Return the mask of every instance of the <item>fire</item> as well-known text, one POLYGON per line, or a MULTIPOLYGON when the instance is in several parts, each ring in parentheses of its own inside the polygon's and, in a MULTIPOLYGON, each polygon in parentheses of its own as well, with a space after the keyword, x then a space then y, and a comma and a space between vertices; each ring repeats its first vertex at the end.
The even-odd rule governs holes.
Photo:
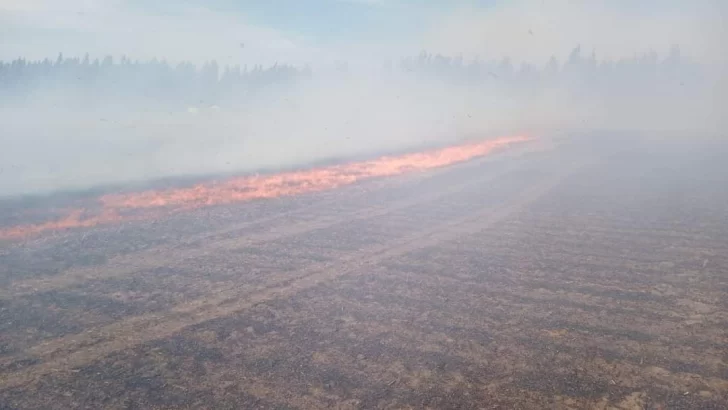
POLYGON ((443 167, 484 156, 499 148, 506 147, 511 144, 529 141, 527 137, 505 137, 497 139, 448 147, 434 150, 397 156, 386 156, 372 160, 271 175, 236 177, 220 182, 201 183, 190 187, 107 195, 102 196, 97 200, 100 211, 92 212, 86 209, 75 209, 56 220, 38 224, 14 226, 0 229, 0 239, 11 239, 40 234, 44 232, 97 226, 159 215, 154 209, 169 212, 183 211, 211 205, 220 205, 253 200, 309 193, 332 189, 368 179, 393 176, 443 167), (132 215, 128 212, 137 210, 132 215))

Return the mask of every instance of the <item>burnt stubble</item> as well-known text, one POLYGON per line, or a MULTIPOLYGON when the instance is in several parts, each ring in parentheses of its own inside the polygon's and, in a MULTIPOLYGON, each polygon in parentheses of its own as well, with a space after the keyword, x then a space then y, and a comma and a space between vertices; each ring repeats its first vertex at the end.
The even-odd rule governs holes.
POLYGON ((333 191, 196 210, 155 221, 66 232, 2 245, 0 259, 0 409, 122 408, 318 409, 322 408, 723 409, 728 406, 728 181, 725 144, 601 138, 597 141, 579 139, 542 152, 480 160, 421 174, 365 182, 333 191))

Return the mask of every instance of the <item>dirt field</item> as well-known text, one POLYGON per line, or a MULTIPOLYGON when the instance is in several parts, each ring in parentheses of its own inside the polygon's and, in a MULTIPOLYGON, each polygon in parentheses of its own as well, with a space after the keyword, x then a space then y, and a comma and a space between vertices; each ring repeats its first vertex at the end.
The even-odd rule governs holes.
POLYGON ((425 174, 378 180, 317 194, 202 209, 151 222, 136 222, 0 244, 0 409, 140 408, 289 409, 429 408, 434 409, 728 409, 728 171, 723 150, 658 149, 640 143, 629 149, 589 149, 572 144, 549 151, 515 157, 500 155, 425 174))

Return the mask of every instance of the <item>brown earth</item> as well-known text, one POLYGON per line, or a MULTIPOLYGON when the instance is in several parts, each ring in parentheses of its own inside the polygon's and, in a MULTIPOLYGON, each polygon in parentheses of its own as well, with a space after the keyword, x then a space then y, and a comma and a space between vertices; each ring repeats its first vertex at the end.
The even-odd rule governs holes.
POLYGON ((0 409, 139 408, 318 408, 728 409, 728 168, 716 150, 688 152, 672 148, 586 149, 578 144, 568 144, 547 152, 495 157, 420 175, 375 181, 313 195, 205 209, 156 221, 77 231, 0 246, 0 409))

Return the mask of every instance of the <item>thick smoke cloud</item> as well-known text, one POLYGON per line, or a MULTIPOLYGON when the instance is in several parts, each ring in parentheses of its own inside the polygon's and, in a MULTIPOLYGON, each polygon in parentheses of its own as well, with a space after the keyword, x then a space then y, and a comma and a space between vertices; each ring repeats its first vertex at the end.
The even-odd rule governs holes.
MULTIPOLYGON (((522 2, 479 11, 467 6, 422 19, 430 23, 410 42, 394 40, 388 44, 365 40, 323 48, 273 30, 238 22, 228 16, 207 10, 197 14, 194 26, 205 32, 193 40, 186 34, 175 41, 170 34, 191 17, 189 9, 170 19, 126 10, 120 14, 128 23, 144 20, 161 33, 151 49, 147 42, 136 51, 101 23, 114 15, 114 2, 93 2, 99 20, 84 20, 83 30, 108 40, 108 51, 118 57, 106 59, 101 48, 93 48, 87 60, 83 54, 84 41, 70 42, 64 58, 30 47, 24 37, 13 37, 13 51, 29 50, 29 60, 7 58, 0 68, 0 121, 3 125, 0 155, 0 197, 54 191, 175 176, 257 171, 309 165, 318 161, 372 155, 458 141, 463 138, 515 134, 546 136, 568 131, 629 130, 675 136, 724 136, 725 65, 714 37, 722 26, 713 25, 726 7, 707 1, 688 8, 654 5, 636 10, 593 2, 589 7, 568 2, 522 2), (244 62, 230 61, 230 47, 252 50, 244 62), (217 26, 237 31, 233 41, 214 30, 217 26), (244 45, 237 41, 241 33, 252 40, 244 45), (685 21, 676 22, 681 11, 685 21)), ((79 17, 38 1, 6 8, 2 18, 18 27, 22 16, 33 16, 35 24, 51 24, 48 16, 64 15, 72 28, 79 17)), ((385 2, 370 7, 392 7, 385 2)))

